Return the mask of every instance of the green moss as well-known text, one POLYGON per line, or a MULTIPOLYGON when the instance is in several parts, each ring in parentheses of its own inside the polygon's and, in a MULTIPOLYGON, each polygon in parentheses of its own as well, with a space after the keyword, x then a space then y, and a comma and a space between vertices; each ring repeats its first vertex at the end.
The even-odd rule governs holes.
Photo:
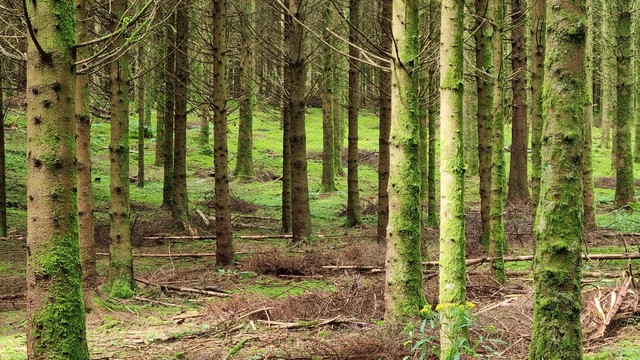
POLYGON ((130 283, 126 280, 117 278, 111 284, 109 293, 110 297, 121 299, 126 299, 131 298, 135 295, 135 291, 132 288, 130 283))

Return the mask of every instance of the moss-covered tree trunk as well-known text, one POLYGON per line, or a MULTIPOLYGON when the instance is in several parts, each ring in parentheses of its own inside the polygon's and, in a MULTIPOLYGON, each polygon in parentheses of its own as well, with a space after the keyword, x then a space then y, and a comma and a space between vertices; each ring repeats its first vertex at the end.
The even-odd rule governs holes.
POLYGON ((346 227, 352 227, 358 225, 362 222, 359 190, 358 171, 358 117, 361 100, 361 90, 360 77, 361 67, 360 62, 355 59, 360 59, 360 50, 357 46, 359 39, 358 34, 361 14, 360 5, 360 0, 349 0, 349 20, 350 24, 349 31, 349 56, 350 54, 348 76, 349 76, 348 99, 348 171, 347 212, 346 227))
POLYGON ((464 181, 465 170, 464 161, 463 128, 463 18, 464 0, 442 0, 441 13, 440 86, 440 172, 441 176, 440 187, 441 191, 440 218, 439 291, 439 301, 441 325, 440 335, 441 359, 453 359, 461 341, 468 341, 468 333, 461 323, 464 319, 457 311, 466 304, 465 246, 464 181))
POLYGON ((2 79, 3 75, 3 68, 2 59, 0 59, 0 237, 7 237, 7 225, 6 192, 6 161, 5 142, 4 121, 5 115, 3 87, 3 83, 2 79))
POLYGON ((581 312, 581 248, 583 229, 583 170, 584 134, 585 72, 583 55, 587 27, 585 1, 565 0, 549 0, 546 13, 546 49, 544 85, 544 125, 542 141, 542 161, 544 165, 542 174, 540 198, 534 230, 536 242, 534 265, 535 292, 534 299, 534 320, 530 354, 531 360, 556 359, 582 359, 582 342, 580 316, 581 312))
POLYGON ((584 108, 585 126, 585 140, 583 158, 583 189, 584 211, 584 227, 588 230, 592 230, 596 228, 595 212, 594 189, 592 162, 592 134, 593 112, 593 63, 594 29, 595 25, 594 16, 595 9, 593 0, 587 0, 587 9, 588 13, 587 22, 588 29, 585 41, 585 71, 586 75, 585 87, 586 99, 584 108))
POLYGON ((394 0, 391 21, 394 47, 392 51, 391 94, 390 173, 388 190, 389 202, 389 220, 387 231, 385 298, 385 320, 393 324, 402 324, 418 317, 419 310, 426 304, 422 288, 422 280, 420 206, 419 137, 419 117, 417 57, 420 51, 418 36, 418 0, 394 0))
POLYGON ((305 116, 306 81, 307 59, 304 54, 304 40, 302 23, 304 23, 307 4, 302 0, 290 0, 289 11, 293 20, 290 25, 291 35, 289 39, 288 49, 291 84, 289 91, 291 98, 290 138, 291 154, 291 201, 293 241, 297 242, 307 239, 311 234, 311 222, 309 202, 306 141, 305 116))
POLYGON ((234 250, 232 238, 232 230, 230 204, 227 135, 227 55, 227 0, 214 0, 213 5, 213 34, 212 38, 213 64, 212 100, 214 119, 214 154, 216 226, 216 255, 217 265, 226 266, 233 264, 234 250))
POLYGON ((512 87, 512 138, 510 162, 508 181, 508 194, 507 199, 510 204, 519 205, 528 204, 530 200, 527 168, 528 164, 528 118, 526 100, 527 96, 525 34, 525 0, 511 0, 511 6, 511 42, 512 46, 511 57, 511 62, 513 74, 511 83, 512 87))
MULTIPOLYGON (((154 93, 156 116, 155 156, 154 161, 154 166, 163 167, 164 151, 164 126, 165 90, 166 92, 164 77, 166 74, 166 61, 162 61, 166 55, 165 37, 162 31, 157 31, 154 36, 154 40, 158 47, 156 50, 157 55, 156 59, 160 62, 155 68, 153 72, 154 82, 154 93)), ((159 16, 163 16, 162 7, 159 10, 159 16)))
MULTIPOLYGON (((335 65, 335 58, 334 51, 328 46, 323 46, 323 55, 322 72, 323 76, 322 85, 322 96, 323 152, 322 167, 321 192, 332 192, 337 190, 335 179, 335 157, 333 109, 335 105, 334 100, 335 95, 334 92, 333 66, 335 65)), ((323 40, 329 44, 334 45, 333 37, 328 30, 331 25, 333 13, 333 3, 327 2, 323 11, 323 40)))
MULTIPOLYGON (((142 188, 144 187, 145 168, 145 164, 144 160, 145 152, 144 150, 146 129, 145 124, 146 120, 145 111, 145 88, 144 83, 146 77, 142 76, 138 78, 137 85, 138 85, 137 100, 138 130, 138 176, 137 187, 142 188)), ((143 70, 145 58, 145 52, 144 45, 140 44, 138 48, 138 68, 143 70)))
POLYGON ((253 111, 256 100, 254 92, 255 64, 255 45, 253 32, 255 28, 255 0, 243 0, 240 5, 240 9, 242 13, 241 25, 242 45, 243 49, 242 60, 240 69, 241 75, 241 83, 240 83, 242 94, 239 110, 239 118, 238 141, 236 167, 234 171, 234 175, 244 180, 251 180, 255 175, 253 165, 253 111))
MULTIPOLYGON (((292 211, 291 162, 291 144, 290 140, 291 118, 291 98, 289 92, 291 85, 291 74, 290 65, 288 59, 288 49, 291 33, 291 16, 285 13, 282 20, 283 42, 282 46, 284 54, 282 64, 283 81, 282 84, 282 118, 283 140, 283 154, 282 177, 282 208, 281 206, 282 229, 285 233, 291 231, 292 225, 292 211)), ((284 0, 283 4, 288 10, 289 4, 289 0, 284 0)))
POLYGON ((169 5, 169 12, 165 29, 167 55, 165 61, 165 94, 164 121, 163 166, 163 197, 162 208, 171 209, 173 200, 174 133, 175 102, 176 92, 175 86, 176 66, 176 40, 174 32, 176 21, 175 10, 169 5))
POLYGON ((605 149, 609 149, 611 145, 611 141, 610 134, 616 112, 616 92, 615 85, 617 80, 616 71, 616 57, 615 53, 616 43, 616 38, 614 22, 613 8, 609 1, 604 0, 601 4, 601 16, 600 16, 602 31, 601 42, 602 64, 601 68, 602 90, 602 95, 601 99, 602 107, 602 120, 600 146, 605 149))
POLYGON ((82 273, 78 234, 75 123, 75 51, 74 47, 76 40, 74 11, 68 11, 69 1, 52 1, 35 3, 27 0, 25 12, 29 15, 29 25, 38 31, 27 34, 27 113, 27 227, 27 288, 26 297, 27 319, 27 354, 29 359, 89 359, 85 326, 85 312, 82 299, 82 273))
MULTIPOLYGON (((136 286, 133 277, 133 261, 132 250, 129 176, 129 93, 130 77, 129 72, 130 58, 126 52, 110 65, 111 93, 111 136, 109 148, 110 160, 110 207, 109 211, 110 223, 110 245, 109 249, 110 257, 108 280, 111 296, 121 298, 131 297, 136 286)), ((115 32, 123 25, 124 17, 127 6, 127 0, 118 0, 111 3, 110 31, 115 32)), ((114 46, 123 46, 125 41, 123 36, 119 36, 114 42, 114 46)))
POLYGON ((541 148, 543 121, 543 115, 542 96, 544 72, 545 42, 545 24, 546 0, 532 0, 531 37, 531 145, 532 153, 531 158, 532 168, 531 181, 533 205, 537 207, 539 199, 541 169, 542 165, 541 160, 541 148))
POLYGON ((616 178, 616 184, 614 206, 622 207, 633 201, 635 196, 633 174, 633 158, 631 134, 631 129, 633 121, 632 108, 632 87, 634 83, 631 74, 631 0, 620 0, 612 5, 616 12, 616 36, 617 48, 616 52, 617 60, 617 83, 616 87, 617 99, 617 109, 614 128, 615 132, 614 153, 613 161, 615 162, 616 178))
MULTIPOLYGON (((465 12, 465 37, 468 41, 464 48, 466 61, 464 65, 465 81, 464 85, 465 89, 463 102, 465 125, 464 123, 465 134, 464 138, 465 152, 465 162, 467 165, 467 176, 474 176, 479 174, 478 140, 478 126, 477 119, 478 93, 477 78, 475 69, 476 59, 476 50, 474 33, 476 20, 473 12, 465 12)), ((466 1, 468 7, 475 2, 466 1)))
MULTIPOLYGON (((389 203, 388 192, 390 157, 390 149, 389 144, 391 120, 391 73, 383 69, 379 69, 379 122, 380 120, 379 133, 378 192, 377 215, 377 238, 380 243, 384 242, 386 238, 386 234, 389 217, 389 203)), ((379 15, 381 32, 379 46, 389 57, 392 52, 392 34, 391 30, 392 0, 378 0, 379 15)))
MULTIPOLYGON (((85 308, 90 311, 93 307, 93 298, 97 293, 96 247, 95 243, 93 211, 92 180, 92 165, 90 149, 91 139, 90 134, 91 122, 90 115, 89 78, 87 74, 76 75, 75 101, 76 121, 76 149, 78 188, 78 212, 79 228, 80 250, 83 274, 83 289, 85 308)), ((77 42, 83 42, 89 40, 87 18, 87 4, 85 0, 76 0, 75 6, 77 42)), ((81 59, 90 56, 87 48, 79 48, 76 56, 81 59)))
MULTIPOLYGON (((436 130, 439 113, 439 54, 439 47, 434 46, 432 50, 432 57, 436 60, 428 67, 429 79, 429 91, 428 96, 429 100, 428 119, 428 174, 427 183, 428 187, 427 194, 428 200, 426 225, 432 227, 437 227, 439 223, 437 207, 436 171, 437 171, 436 151, 437 135, 436 130)), ((437 45, 440 41, 440 4, 436 1, 429 1, 429 15, 430 21, 429 42, 437 45)))
POLYGON ((489 0, 475 0, 476 30, 474 34, 476 43, 477 92, 478 101, 477 110, 478 142, 479 172, 480 181, 479 186, 482 232, 481 241, 486 245, 488 244, 490 225, 491 172, 492 144, 492 113, 493 107, 492 102, 493 82, 489 75, 492 65, 492 27, 488 20, 489 14, 489 0))
POLYGON ((189 0, 181 0, 176 7, 176 43, 175 50, 176 70, 175 68, 176 79, 174 87, 175 91, 175 123, 173 181, 172 193, 173 198, 171 207, 173 222, 180 227, 185 227, 189 221, 188 208, 188 200, 186 170, 187 115, 188 86, 190 69, 187 65, 189 62, 188 52, 189 34, 189 0))

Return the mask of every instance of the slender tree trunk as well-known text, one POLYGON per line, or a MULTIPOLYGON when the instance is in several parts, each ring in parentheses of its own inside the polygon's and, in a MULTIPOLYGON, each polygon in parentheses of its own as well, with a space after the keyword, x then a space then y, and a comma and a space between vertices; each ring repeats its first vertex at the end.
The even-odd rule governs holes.
MULTIPOLYGON (((427 195, 428 199, 427 210, 427 218, 426 225, 432 227, 437 227, 439 223, 437 207, 436 193, 436 144, 437 140, 436 125, 439 114, 439 58, 438 54, 439 50, 439 46, 434 46, 432 57, 436 59, 428 68, 429 75, 428 116, 428 177, 427 182, 428 186, 427 195)), ((440 44, 440 22, 441 24, 440 4, 435 1, 431 1, 429 5, 430 30, 429 39, 431 44, 440 44)))
POLYGON ((531 41, 531 143, 532 153, 531 157, 532 167, 531 185, 532 189, 533 205, 538 207, 540 189, 541 163, 541 148, 543 121, 543 113, 542 109, 545 47, 545 22, 546 0, 532 0, 531 41))
POLYGON ((475 17, 473 13, 469 12, 465 14, 465 36, 468 42, 464 48, 466 60, 464 66, 465 80, 464 87, 465 89, 463 103, 464 110, 465 128, 464 142, 465 146, 465 162, 467 166, 466 176, 472 176, 479 175, 478 132, 478 122, 477 118, 478 112, 478 88, 476 72, 474 66, 477 63, 476 58, 476 53, 475 38, 473 34, 475 30, 475 17))
POLYGON ((352 227, 362 223, 361 216, 358 176, 358 117, 361 100, 360 91, 360 75, 361 67, 359 62, 353 58, 359 58, 360 51, 357 47, 358 38, 357 33, 360 22, 360 0, 349 0, 349 20, 350 24, 349 37, 349 53, 352 58, 349 61, 348 118, 348 184, 347 217, 346 223, 347 227, 352 227))
POLYGON ((563 0, 552 0, 546 10, 546 47, 544 87, 555 91, 545 91, 542 163, 545 164, 542 172, 540 198, 534 230, 536 241, 534 268, 535 291, 534 300, 534 319, 530 355, 530 360, 557 359, 582 359, 582 342, 580 316, 581 312, 581 247, 583 235, 583 197, 582 180, 584 144, 584 89, 585 77, 583 53, 586 34, 585 24, 574 19, 586 19, 585 1, 563 0))
POLYGON ((478 108, 477 106, 478 140, 479 172, 480 181, 479 188, 481 206, 482 242, 487 248, 489 242, 490 220, 491 174, 492 143, 491 139, 492 129, 492 116, 493 104, 492 100, 493 82, 488 75, 492 66, 492 38, 491 25, 488 21, 489 0, 475 0, 476 24, 475 38, 476 42, 476 68, 479 69, 477 77, 478 108))
POLYGON ((610 134, 616 111, 615 98, 616 68, 615 47, 615 40, 616 36, 613 21, 613 9, 609 1, 604 0, 601 5, 601 16, 602 34, 601 38, 602 44, 601 48, 602 56, 602 65, 601 69, 602 77, 602 96, 601 100, 602 106, 602 122, 600 146, 605 149, 609 149, 611 145, 610 134))
POLYGON ((290 94, 291 98, 290 138, 291 154, 291 177, 292 219, 293 241, 297 242, 307 239, 311 234, 311 221, 309 204, 305 120, 306 72, 306 59, 303 53, 304 45, 303 29, 302 24, 305 18, 306 7, 304 0, 290 0, 289 11, 293 20, 290 25, 291 35, 289 39, 289 63, 291 82, 290 94))
MULTIPOLYGON (((82 269, 82 283, 85 307, 90 312, 93 308, 93 299, 97 294, 96 248, 94 234, 92 183, 92 166, 90 148, 90 130, 91 126, 89 96, 89 76, 85 74, 76 76, 75 100, 76 122, 76 135, 77 147, 76 151, 78 188, 77 196, 78 200, 78 215, 80 250, 82 269)), ((83 42, 88 40, 88 28, 87 3, 83 0, 76 0, 75 5, 77 42, 83 42)), ((88 49, 81 48, 76 52, 79 58, 87 58, 89 54, 88 49)), ((0 205, 0 210, 5 207, 0 205)), ((0 137, 4 141, 4 135, 0 137)))
MULTIPOLYGON (((154 166, 161 167, 164 163, 164 123, 165 91, 166 89, 164 80, 167 73, 166 68, 166 61, 160 62, 165 58, 167 47, 165 43, 166 37, 161 29, 155 32, 153 38, 157 46, 156 50, 157 58, 160 63, 155 68, 153 72, 154 76, 154 93, 156 116, 156 130, 154 166)), ((163 19, 164 16, 164 7, 159 7, 158 12, 158 16, 163 19)))
POLYGON ((244 180, 250 180, 255 176, 252 157, 253 149, 253 111, 255 104, 254 84, 255 72, 255 47, 252 32, 255 27, 254 12, 255 14, 255 0, 243 0, 241 6, 244 19, 242 21, 242 40, 243 50, 242 61, 240 69, 241 73, 241 86, 242 94, 239 111, 239 126, 237 156, 236 167, 233 174, 244 180))
POLYGON ((183 0, 176 6, 176 42, 175 53, 176 67, 175 72, 176 76, 175 89, 175 127, 174 150, 173 181, 173 186, 172 217, 175 224, 184 228, 189 221, 188 208, 188 198, 186 172, 187 105, 189 74, 189 67, 185 64, 189 63, 188 53, 189 17, 189 0, 183 0))
POLYGON ((496 0, 490 4, 490 18, 493 25, 492 48, 493 94, 492 98, 493 110, 492 156, 491 179, 490 222, 489 251, 491 257, 495 259, 492 264, 493 272, 499 282, 505 282, 505 278, 503 257, 505 248, 505 239, 503 215, 504 195, 504 182, 505 178, 504 169, 505 165, 504 156, 504 99, 503 84, 504 80, 502 35, 504 30, 504 23, 505 13, 503 0, 496 0))
POLYGON ((164 89, 158 89, 157 94, 157 101, 155 105, 156 111, 156 142, 154 166, 163 167, 164 161, 164 145, 165 141, 164 136, 165 113, 164 112, 165 106, 164 93, 164 89))
POLYGON ((27 35, 27 113, 27 199, 27 250, 27 355, 29 359, 89 359, 85 326, 85 314, 82 298, 82 274, 78 234, 78 216, 76 186, 74 101, 75 93, 75 24, 73 11, 67 11, 67 2, 40 2, 36 7, 34 2, 27 1, 25 11, 29 16, 29 25, 38 31, 27 35))
MULTIPOLYGON (((321 192, 332 192, 337 190, 335 179, 335 146, 334 141, 335 137, 334 132, 333 109, 334 105, 334 81, 333 77, 334 73, 335 59, 333 50, 328 46, 323 46, 323 68, 322 73, 324 77, 322 84, 322 102, 323 124, 323 154, 322 169, 321 192)), ((334 45, 333 37, 328 30, 331 25, 333 12, 333 3, 327 1, 323 16, 324 25, 323 38, 329 44, 334 45)))
MULTIPOLYGON (((336 58, 336 63, 333 69, 332 77, 334 81, 334 104, 333 109, 334 113, 333 117, 334 123, 334 141, 335 171, 338 176, 343 177, 346 175, 343 167, 342 154, 345 136, 345 112, 343 107, 346 102, 346 95, 348 91, 347 87, 348 85, 346 73, 348 71, 346 67, 347 60, 341 56, 336 58)), ((337 33, 346 37, 342 16, 338 11, 334 11, 333 23, 337 33)), ((336 47, 343 52, 347 52, 346 46, 339 42, 336 47)), ((344 8, 344 0, 336 0, 332 1, 340 7, 338 8, 344 8)))
POLYGON ((453 359, 461 341, 468 340, 468 329, 459 323, 465 318, 459 313, 460 307, 466 309, 465 239, 464 202, 464 177, 465 173, 463 135, 463 18, 464 0, 442 0, 441 14, 440 85, 440 96, 441 100, 440 111, 440 170, 441 178, 440 185, 441 191, 440 218, 439 299, 441 327, 440 333, 441 359, 453 359))
POLYGON ((388 192, 389 200, 389 221, 387 232, 385 299, 385 320, 393 324, 404 324, 415 319, 426 302, 422 289, 420 202, 420 179, 418 145, 419 137, 418 64, 414 62, 420 51, 418 35, 418 0, 394 0, 391 25, 395 47, 392 51, 393 60, 391 76, 391 97, 390 168, 388 192))
POLYGON ((227 18, 227 0, 214 0, 213 5, 213 42, 212 46, 213 54, 213 81, 212 98, 214 118, 214 158, 216 214, 216 256, 217 264, 221 266, 227 266, 232 264, 234 260, 234 250, 232 238, 232 232, 229 185, 227 136, 227 84, 226 80, 227 64, 227 28, 226 24, 227 18))
MULTIPOLYGON (((145 76, 138 78, 138 94, 137 92, 138 104, 137 112, 138 118, 138 178, 137 185, 140 189, 144 187, 145 168, 144 160, 145 150, 144 152, 145 140, 145 99, 145 93, 144 84, 145 76)), ((144 45, 140 44, 138 50, 138 64, 139 70, 143 68, 145 54, 144 45)))
POLYGON ((3 60, 0 58, 0 237, 7 237, 7 220, 6 197, 6 163, 5 140, 4 123, 5 113, 3 92, 4 92, 2 79, 3 75, 3 60))
MULTIPOLYGON (((291 37, 291 16, 285 13, 283 16, 283 47, 286 59, 283 63, 282 71, 283 73, 283 81, 282 85, 283 91, 282 107, 283 147, 282 196, 282 231, 289 232, 292 228, 292 195, 291 172, 292 171, 290 134, 291 126, 291 96, 290 92, 291 86, 291 68, 288 59, 288 49, 291 37)), ((284 5, 289 9, 289 0, 284 0, 284 5)))
POLYGON ((593 112, 593 58, 594 36, 594 12, 595 12, 593 0, 587 0, 587 9, 588 13, 587 22, 587 32, 585 42, 585 67, 586 79, 585 84, 586 100, 584 108, 585 126, 585 142, 583 154, 583 189, 584 211, 584 228, 588 230, 592 230, 596 228, 595 213, 593 172, 592 167, 592 134, 593 112))
MULTIPOLYGON (((391 73, 381 69, 379 73, 379 119, 380 123, 379 130, 379 152, 378 175, 377 232, 378 242, 383 243, 386 238, 387 227, 389 219, 389 204, 388 191, 390 160, 390 149, 389 144, 391 120, 391 73)), ((391 30, 392 4, 392 0, 378 0, 381 33, 380 40, 380 47, 386 54, 391 55, 392 51, 392 34, 391 30)))
POLYGON ((622 207, 633 201, 635 195, 633 169, 633 156, 631 136, 631 127, 633 120, 631 103, 633 80, 631 73, 631 0, 618 0, 613 6, 617 14, 617 52, 617 115, 615 119, 615 154, 614 158, 616 173, 616 187, 614 203, 615 207, 622 207))
POLYGON ((530 202, 527 168, 528 156, 528 133, 526 99, 527 98, 526 63, 525 36, 525 0, 512 0, 511 12, 513 25, 511 31, 511 41, 512 47, 511 58, 512 70, 514 74, 512 78, 512 139, 508 185, 508 203, 516 205, 524 205, 530 202))
MULTIPOLYGON (((110 249, 110 262, 108 280, 110 287, 110 295, 117 298, 127 298, 132 296, 136 287, 133 277, 133 258, 132 253, 130 199, 129 180, 129 101, 129 55, 125 52, 115 61, 110 64, 111 90, 111 137, 109 149, 110 157, 110 249)), ((127 8, 127 0, 112 1, 110 31, 115 32, 122 26, 123 17, 127 8)), ((114 46, 124 46, 124 36, 119 36, 114 42, 114 46)))
POLYGON ((164 167, 163 180, 163 200, 162 207, 168 209, 172 209, 173 197, 174 147, 174 124, 175 108, 176 90, 175 86, 176 68, 176 39, 173 31, 176 25, 176 14, 170 6, 169 8, 171 12, 168 17, 165 31, 166 37, 166 46, 167 52, 165 70, 165 97, 164 120, 164 142, 163 147, 164 151, 163 162, 164 167))

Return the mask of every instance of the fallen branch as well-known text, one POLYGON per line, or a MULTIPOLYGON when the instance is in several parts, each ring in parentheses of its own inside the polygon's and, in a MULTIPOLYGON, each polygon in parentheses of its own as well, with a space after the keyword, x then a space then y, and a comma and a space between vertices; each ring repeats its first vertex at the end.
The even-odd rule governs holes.
POLYGON ((621 286, 619 291, 616 295, 615 291, 611 293, 612 298, 615 297, 615 301, 608 313, 606 317, 596 333, 591 339, 595 339, 603 337, 606 330, 613 318, 614 318, 623 302, 624 298, 627 293, 632 277, 628 277, 625 281, 621 286))
POLYGON ((230 297, 232 296, 229 294, 223 293, 207 290, 192 288, 172 286, 173 285, 166 285, 154 284, 138 278, 135 278, 135 281, 151 286, 158 286, 161 290, 165 291, 169 291, 191 293, 198 294, 207 295, 215 297, 219 297, 223 298, 230 297))
MULTIPOLYGON (((144 254, 139 253, 135 253, 132 257, 139 258, 191 258, 210 257, 214 257, 217 255, 214 253, 195 253, 173 254, 165 254, 143 253, 144 254)), ((109 253, 96 253, 97 256, 109 256, 109 253)))
MULTIPOLYGON (((597 254, 589 255, 583 254, 582 257, 583 260, 621 260, 640 259, 640 253, 627 253, 625 254, 597 254)), ((504 257, 503 260, 505 262, 510 262, 529 261, 533 260, 534 256, 532 255, 525 255, 521 256, 514 256, 504 257)), ((466 265, 473 265, 486 263, 491 262, 496 259, 492 257, 481 257, 483 258, 467 259, 466 261, 466 265)), ((423 266, 438 266, 440 262, 436 261, 431 261, 427 262, 423 262, 423 266)))
POLYGON ((210 223, 208 219, 205 215, 200 209, 196 209, 196 211, 201 218, 207 227, 208 225, 209 227, 210 223))

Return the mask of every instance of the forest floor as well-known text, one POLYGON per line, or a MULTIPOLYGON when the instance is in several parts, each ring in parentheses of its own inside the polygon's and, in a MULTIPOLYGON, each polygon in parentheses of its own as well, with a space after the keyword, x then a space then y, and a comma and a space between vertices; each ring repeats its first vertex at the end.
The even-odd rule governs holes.
MULTIPOLYGON (((215 244, 213 240, 165 239, 177 235, 211 235, 214 231, 212 192, 213 187, 211 145, 199 145, 197 119, 190 119, 188 159, 188 179, 192 230, 180 233, 170 227, 169 213, 161 209, 162 169, 153 165, 155 141, 148 140, 146 151, 147 183, 143 189, 131 185, 135 254, 161 255, 165 257, 136 257, 134 264, 140 292, 128 300, 98 299, 88 318, 89 346, 93 359, 385 359, 418 358, 421 350, 411 351, 412 345, 423 339, 428 358, 434 358, 437 345, 437 323, 425 323, 424 329, 401 333, 384 325, 384 246, 375 243, 375 198, 377 183, 377 117, 364 111, 361 115, 360 137, 361 158, 360 179, 364 225, 349 230, 343 226, 346 197, 346 178, 339 178, 337 193, 320 194, 321 111, 309 108, 308 121, 309 173, 313 225, 317 236, 312 243, 294 246, 281 237, 279 226, 281 142, 277 113, 258 112, 254 126, 256 181, 247 183, 235 181, 231 184, 237 267, 217 271, 215 264, 215 244)), ((475 306, 469 347, 481 358, 502 359, 526 359, 531 330, 533 285, 530 261, 507 262, 509 277, 505 285, 492 280, 487 263, 468 266, 468 298, 475 306)), ((584 260, 584 319, 586 359, 640 359, 640 317, 637 311, 640 294, 624 272, 639 272, 640 260, 584 260), (612 319, 600 335, 606 316, 612 319)), ((26 359, 24 301, 26 254, 24 239, 26 224, 25 183, 26 175, 24 117, 13 114, 14 123, 6 125, 11 238, 0 240, 0 359, 26 359)), ((586 236, 584 250, 588 255, 640 253, 640 237, 628 234, 640 230, 640 205, 612 211, 613 194, 609 150, 594 147, 594 164, 599 230, 586 236)), ((97 123, 92 126, 98 253, 108 251, 108 123, 97 123)), ((532 213, 528 207, 509 207, 505 219, 509 246, 508 257, 532 254, 532 213)), ((468 258, 485 256, 479 239, 477 176, 468 176, 467 213, 468 258)), ((437 304, 438 292, 436 268, 426 265, 424 287, 429 304, 437 304)), ((425 229, 424 238, 429 261, 437 258, 437 229, 425 229)), ((230 117, 230 155, 236 152, 237 117, 230 117)), ((100 256, 97 269, 104 281, 107 259, 100 256)), ((135 175, 137 160, 136 148, 132 146, 131 171, 135 175)), ((138 123, 131 119, 132 145, 138 123)), ((636 165, 636 178, 640 178, 640 167, 636 165)))

